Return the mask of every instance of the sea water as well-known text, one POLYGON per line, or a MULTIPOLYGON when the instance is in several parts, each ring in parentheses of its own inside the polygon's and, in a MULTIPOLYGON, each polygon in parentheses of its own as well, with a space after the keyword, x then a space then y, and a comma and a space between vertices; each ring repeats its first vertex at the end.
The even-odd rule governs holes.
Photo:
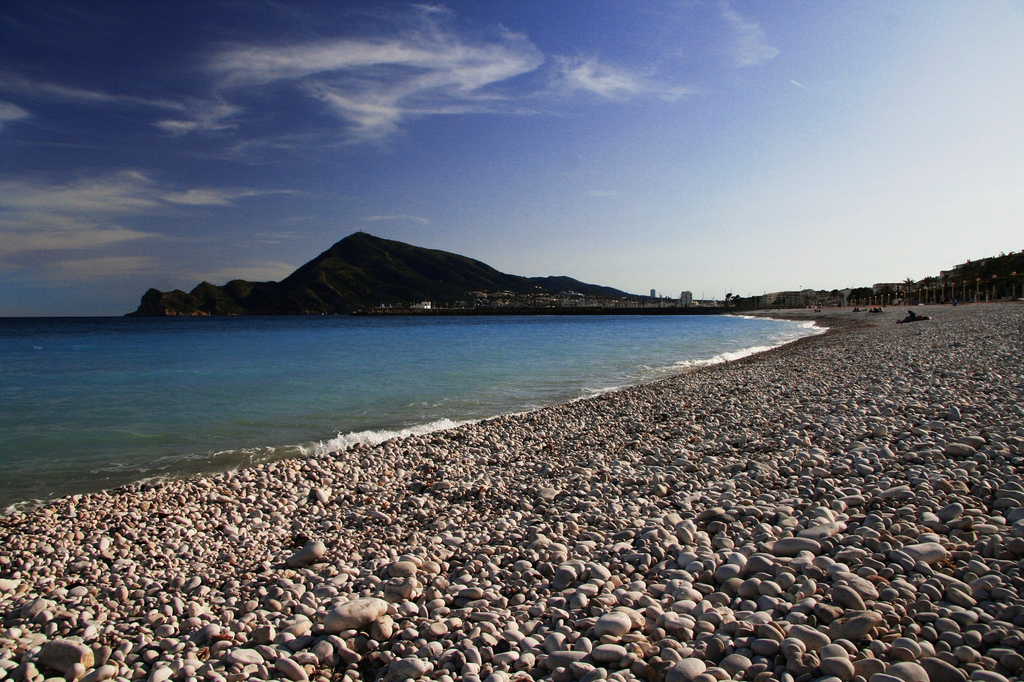
POLYGON ((586 397, 618 387, 664 377, 690 367, 739 357, 816 332, 809 324, 727 316, 325 317, 0 319, 0 509, 74 493, 90 492, 144 479, 217 471, 272 459, 340 449, 357 442, 371 442, 586 397))

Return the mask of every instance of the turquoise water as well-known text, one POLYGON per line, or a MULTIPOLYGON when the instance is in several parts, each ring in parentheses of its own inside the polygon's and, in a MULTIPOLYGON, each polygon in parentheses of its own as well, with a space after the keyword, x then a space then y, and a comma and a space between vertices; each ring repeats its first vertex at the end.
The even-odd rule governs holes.
POLYGON ((358 441, 378 441, 403 432, 416 432, 566 401, 679 372, 686 367, 739 356, 814 333, 806 324, 769 320, 714 316, 675 317, 272 317, 169 319, 86 318, 0 320, 0 509, 18 503, 98 490, 142 479, 221 470, 258 461, 333 449, 358 441))

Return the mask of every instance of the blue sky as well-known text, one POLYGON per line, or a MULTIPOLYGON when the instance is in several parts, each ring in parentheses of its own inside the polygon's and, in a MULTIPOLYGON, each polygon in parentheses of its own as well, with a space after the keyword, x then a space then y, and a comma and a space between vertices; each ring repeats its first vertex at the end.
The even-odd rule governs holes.
POLYGON ((190 289, 201 280, 279 279, 355 230, 470 256, 510 273, 532 276, 561 274, 638 293, 691 291, 709 297, 809 287, 830 289, 928 276, 962 261, 1024 248, 1024 4, 1016 2, 724 1, 452 2, 434 5, 381 2, 230 1, 158 3, 36 0, 0 3, 0 315, 120 314, 133 310, 147 287, 190 289))

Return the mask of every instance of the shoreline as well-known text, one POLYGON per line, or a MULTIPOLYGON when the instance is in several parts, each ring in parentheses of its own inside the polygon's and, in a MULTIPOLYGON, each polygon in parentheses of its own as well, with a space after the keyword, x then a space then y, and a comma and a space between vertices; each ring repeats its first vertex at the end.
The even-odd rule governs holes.
MULTIPOLYGON (((329 430, 330 423, 317 424, 328 428, 297 433, 293 430, 284 434, 263 428, 246 434, 245 444, 237 448, 233 442, 222 442, 208 449, 183 450, 176 456, 166 445, 159 450, 136 451, 134 460, 126 458, 134 454, 125 449, 125 466, 119 469, 117 461, 105 460, 79 480, 60 481, 55 479, 72 467, 54 465, 35 481, 26 471, 25 462, 16 462, 9 447, 4 458, 10 457, 13 481, 8 481, 1 492, 0 514, 27 510, 53 502, 67 495, 96 493, 130 484, 178 480, 194 475, 211 475, 279 460, 344 449, 356 441, 372 444, 395 437, 433 432, 466 422, 513 414, 580 399, 641 383, 648 383, 702 365, 740 357, 784 342, 774 336, 812 333, 797 323, 779 326, 790 331, 774 333, 769 329, 763 342, 749 340, 749 347, 729 349, 737 344, 723 343, 725 349, 713 357, 676 361, 668 355, 648 364, 629 366, 626 354, 616 353, 625 362, 616 372, 578 373, 562 377, 564 386, 559 392, 553 383, 545 383, 545 390, 529 395, 530 383, 520 380, 516 400, 497 401, 492 394, 487 410, 468 405, 446 411, 434 410, 435 414, 408 414, 400 409, 384 409, 372 423, 347 431, 329 430), (43 487, 52 478, 53 488, 43 487)), ((399 385, 405 380, 392 375, 391 379, 399 385)), ((456 394, 449 391, 441 404, 456 394)), ((480 385, 479 389, 487 393, 490 387, 480 385)), ((761 321, 762 328, 774 326, 761 321)))
POLYGON ((1020 404, 1023 307, 995 304, 954 309, 926 306, 934 321, 896 326, 894 316, 833 315, 829 331, 741 359, 572 402, 339 453, 273 463, 213 476, 123 487, 0 518, 6 548, 0 556, 0 668, 31 679, 39 669, 133 679, 365 679, 508 680, 517 675, 557 680, 690 680, 710 669, 737 679, 811 679, 842 670, 843 679, 922 668, 934 679, 964 679, 976 669, 1012 679, 1024 668, 1020 562, 1024 552, 1024 417, 1020 404), (956 624, 938 637, 937 622, 956 624))

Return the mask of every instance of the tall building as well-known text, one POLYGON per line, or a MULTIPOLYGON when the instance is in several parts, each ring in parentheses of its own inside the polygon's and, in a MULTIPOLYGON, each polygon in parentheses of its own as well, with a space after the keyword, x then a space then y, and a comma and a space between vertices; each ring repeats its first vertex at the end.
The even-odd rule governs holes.
POLYGON ((683 291, 680 295, 680 307, 691 307, 693 299, 692 292, 688 291, 683 291))
POLYGON ((655 289, 651 289, 650 292, 650 296, 652 299, 656 298, 656 291, 655 289))

